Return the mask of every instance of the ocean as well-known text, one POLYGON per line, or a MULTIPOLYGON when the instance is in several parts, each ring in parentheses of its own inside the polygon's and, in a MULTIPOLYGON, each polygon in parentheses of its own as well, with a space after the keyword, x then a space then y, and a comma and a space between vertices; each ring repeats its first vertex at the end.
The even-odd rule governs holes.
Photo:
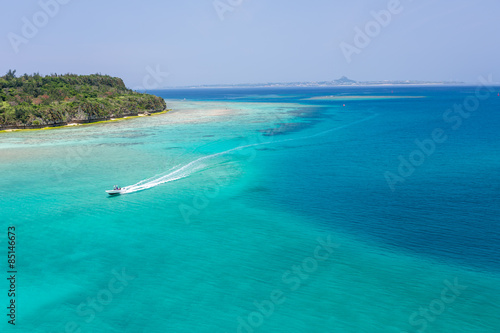
POLYGON ((495 333, 500 331, 500 115, 500 88, 479 86, 364 86, 356 87, 175 89, 152 91, 167 100, 169 113, 101 124, 47 130, 0 133, 0 213, 4 276, 0 285, 3 313, 2 332, 365 332, 403 333, 418 332, 466 332, 495 333), (15 236, 15 267, 8 268, 8 227, 15 236), (104 193, 117 184, 128 193, 113 198, 104 193), (15 326, 9 322, 10 300, 15 298, 15 326), (11 285, 11 274, 15 275, 15 297, 8 296, 11 285))

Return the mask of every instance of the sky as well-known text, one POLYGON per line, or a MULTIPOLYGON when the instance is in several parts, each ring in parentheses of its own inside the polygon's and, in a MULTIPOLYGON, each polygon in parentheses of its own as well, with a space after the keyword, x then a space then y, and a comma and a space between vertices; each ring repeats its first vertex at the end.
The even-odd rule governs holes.
POLYGON ((19 73, 70 73, 83 74, 100 73, 121 77, 129 87, 146 89, 194 85, 307 81, 328 81, 344 76, 360 81, 387 80, 460 81, 474 83, 481 76, 493 75, 493 81, 500 81, 500 45, 498 38, 500 30, 500 0, 469 1, 461 0, 328 0, 301 1, 293 0, 161 0, 126 1, 110 0, 33 0, 13 1, 1 0, 3 4, 0 16, 0 75, 14 68, 19 73))

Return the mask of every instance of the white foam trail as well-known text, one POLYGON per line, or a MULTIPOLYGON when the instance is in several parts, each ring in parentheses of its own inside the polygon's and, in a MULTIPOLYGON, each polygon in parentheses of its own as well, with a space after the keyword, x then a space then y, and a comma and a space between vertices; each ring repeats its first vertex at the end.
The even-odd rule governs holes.
POLYGON ((373 115, 368 117, 351 123, 317 133, 312 135, 299 138, 293 138, 282 140, 250 144, 237 147, 218 153, 213 154, 199 158, 185 165, 175 167, 165 173, 141 181, 133 185, 122 188, 122 193, 132 193, 144 190, 169 182, 185 178, 202 169, 207 166, 202 162, 219 156, 221 156, 236 151, 255 146, 301 140, 319 136, 335 131, 343 129, 356 124, 370 120, 378 116, 378 114, 373 115))
POLYGON ((268 144, 267 143, 258 143, 241 146, 234 148, 228 150, 223 152, 213 154, 199 158, 183 166, 177 166, 163 174, 158 175, 153 177, 139 182, 133 185, 128 186, 122 188, 122 193, 131 193, 140 191, 154 187, 159 185, 165 183, 173 181, 184 178, 206 167, 206 165, 202 163, 203 161, 227 154, 231 152, 262 144, 268 144))

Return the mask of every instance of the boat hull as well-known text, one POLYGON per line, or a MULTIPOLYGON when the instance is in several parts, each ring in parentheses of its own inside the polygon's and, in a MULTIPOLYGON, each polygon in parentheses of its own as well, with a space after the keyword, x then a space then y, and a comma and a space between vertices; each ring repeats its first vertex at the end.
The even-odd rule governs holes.
POLYGON ((106 191, 109 195, 113 196, 122 194, 124 192, 121 190, 108 190, 106 191))

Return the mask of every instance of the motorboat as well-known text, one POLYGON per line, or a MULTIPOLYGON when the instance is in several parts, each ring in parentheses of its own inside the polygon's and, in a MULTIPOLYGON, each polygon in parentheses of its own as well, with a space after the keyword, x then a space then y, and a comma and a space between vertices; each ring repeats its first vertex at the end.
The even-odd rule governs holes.
POLYGON ((125 193, 125 191, 124 189, 117 186, 116 187, 115 185, 113 190, 109 190, 105 191, 110 195, 113 196, 123 194, 121 193, 125 193))

